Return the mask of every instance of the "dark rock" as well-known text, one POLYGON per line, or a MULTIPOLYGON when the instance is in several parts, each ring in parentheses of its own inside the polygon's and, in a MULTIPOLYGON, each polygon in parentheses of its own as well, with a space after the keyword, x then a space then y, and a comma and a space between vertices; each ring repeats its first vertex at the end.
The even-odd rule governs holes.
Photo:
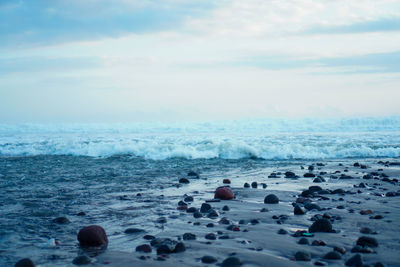
POLYGON ((329 252, 326 254, 325 255, 323 258, 323 259, 332 260, 341 260, 342 256, 341 258, 341 254, 335 251, 330 251, 332 252, 329 252))
POLYGON ((244 183, 244 188, 249 188, 250 187, 250 183, 249 185, 246 181, 246 183, 244 183))
POLYGON ((222 210, 224 211, 228 211, 231 209, 226 205, 224 206, 223 206, 222 210))
POLYGON ((198 218, 199 218, 203 217, 202 213, 201 213, 198 211, 197 211, 193 213, 193 217, 197 219, 198 218))
POLYGON ((107 246, 108 242, 108 239, 105 231, 101 226, 95 225, 91 225, 81 229, 78 234, 77 238, 81 246, 86 247, 92 247, 107 246))
POLYGON ((272 194, 270 194, 266 196, 264 200, 264 203, 267 204, 277 204, 279 203, 279 199, 276 195, 272 194))
POLYGON ((294 208, 294 214, 297 215, 304 215, 305 213, 305 212, 300 206, 296 205, 294 208))
POLYGON ((255 219, 251 219, 250 222, 252 225, 255 225, 260 223, 259 220, 255 219))
POLYGON ((217 259, 216 258, 212 256, 206 256, 208 255, 204 256, 201 258, 202 263, 210 264, 213 263, 217 262, 217 259))
POLYGON ((314 179, 313 182, 314 183, 320 183, 325 182, 325 179, 321 177, 318 177, 314 179))
POLYGON ((187 203, 183 201, 179 201, 178 204, 178 206, 187 206, 188 204, 187 203))
POLYGON ((226 258, 221 264, 221 267, 230 267, 241 266, 242 264, 241 260, 236 257, 230 257, 226 258))
POLYGON ((257 188, 258 187, 258 183, 256 182, 252 182, 251 185, 252 188, 257 188))
POLYGON ((360 164, 357 162, 352 165, 355 167, 360 167, 360 164))
POLYGON ((314 166, 310 165, 309 167, 308 165, 308 170, 311 171, 315 170, 314 169, 314 166))
POLYGON ((182 183, 187 184, 191 182, 186 178, 180 178, 179 181, 179 183, 182 183))
POLYGON ((191 213, 198 212, 198 209, 194 207, 191 207, 186 210, 187 213, 191 213))
POLYGON ((200 177, 199 176, 199 174, 193 171, 189 171, 187 175, 188 176, 200 177))
POLYGON ((58 224, 65 224, 70 223, 69 219, 65 217, 58 217, 56 218, 52 221, 58 224))
POLYGON ((183 234, 183 240, 196 240, 196 235, 191 233, 187 233, 183 234))
POLYGON ((374 253, 374 252, 371 248, 367 247, 363 247, 359 245, 354 246, 351 250, 352 253, 374 253))
POLYGON ((335 251, 336 251, 343 255, 346 253, 346 249, 343 247, 336 247, 335 245, 334 250, 335 251))
POLYGON ((226 184, 231 184, 231 183, 230 179, 223 179, 223 183, 226 184))
POLYGON ((216 235, 214 233, 210 233, 205 235, 205 239, 212 240, 216 240, 216 235))
POLYGON ((296 176, 294 172, 287 171, 286 173, 285 171, 285 178, 296 178, 296 176))
POLYGON ((321 210, 321 207, 318 205, 314 203, 310 203, 308 202, 304 204, 305 209, 310 210, 315 210, 313 209, 317 210, 321 210))
POLYGON ((346 261, 345 265, 348 266, 352 266, 359 267, 363 266, 363 264, 362 259, 360 254, 357 254, 355 255, 346 261))
POLYGON ((307 245, 309 244, 309 240, 308 239, 303 237, 304 238, 301 238, 298 242, 298 244, 307 245))
POLYGON ((136 247, 136 251, 139 252, 150 253, 152 252, 152 248, 149 246, 151 245, 145 244, 141 245, 140 245, 136 247))
POLYGON ((311 261, 311 257, 309 253, 308 252, 304 252, 301 251, 297 252, 296 252, 295 256, 295 260, 298 261, 311 261))
POLYGON ((35 267, 35 265, 32 261, 32 260, 28 258, 25 258, 20 260, 16 263, 15 263, 14 267, 35 267))
POLYGON ((230 200, 234 198, 234 194, 231 189, 230 187, 218 187, 215 192, 214 197, 216 199, 226 200, 230 200))
POLYGON ((360 213, 362 215, 369 215, 373 213, 373 211, 371 210, 361 210, 360 213))
POLYGON ((265 183, 261 183, 261 184, 263 188, 263 189, 267 188, 267 184, 265 183))
POLYGON ((194 200, 195 199, 191 196, 186 196, 184 199, 185 202, 193 202, 194 200))
POLYGON ((124 233, 129 234, 137 234, 145 232, 145 230, 137 228, 129 228, 125 230, 124 233))
POLYGON ((285 235, 289 233, 284 229, 279 229, 277 233, 281 235, 285 235))
POLYGON ((208 228, 210 228, 214 227, 214 224, 213 223, 209 223, 205 226, 208 228))
POLYGON ((311 186, 307 189, 310 190, 312 192, 317 192, 322 190, 323 189, 319 186, 311 186))
POLYGON ((212 209, 211 208, 208 212, 207 217, 210 218, 215 218, 219 216, 219 214, 216 210, 212 209))
POLYGON ((160 217, 155 221, 158 223, 166 223, 167 222, 167 218, 165 217, 160 217))
POLYGON ((259 211, 262 212, 268 212, 269 210, 267 208, 263 208, 259 211))
POLYGON ((359 245, 365 247, 365 246, 372 247, 377 247, 378 245, 378 243, 376 239, 371 237, 363 236, 359 238, 358 237, 357 243, 356 241, 357 245, 359 245))
POLYGON ((376 262, 374 265, 374 267, 386 267, 386 265, 380 262, 376 262))
POLYGON ((210 204, 206 203, 204 203, 201 205, 200 212, 205 213, 207 212, 212 208, 210 204))
POLYGON ((78 256, 71 262, 75 265, 86 265, 91 263, 91 260, 88 256, 84 255, 80 255, 82 256, 78 256))
POLYGON ((86 214, 86 213, 82 211, 78 213, 77 212, 77 216, 85 216, 86 214))
POLYGON ((388 192, 384 195, 387 197, 393 197, 397 196, 397 193, 395 192, 388 192))
POLYGON ((332 191, 331 194, 343 194, 346 192, 342 189, 336 189, 332 191))
POLYGON ((143 239, 147 240, 151 240, 155 239, 155 236, 151 235, 147 235, 143 236, 143 239))
POLYGON ((311 173, 305 173, 303 176, 307 178, 314 178, 315 176, 315 174, 311 173))
POLYGON ((332 232, 332 225, 329 220, 325 219, 317 219, 309 228, 309 232, 313 233, 314 232, 332 232))
POLYGON ((225 224, 226 225, 230 224, 230 220, 225 217, 221 218, 222 219, 218 222, 221 224, 225 224))
POLYGON ((377 232, 374 232, 371 228, 367 227, 363 227, 360 229, 360 233, 367 234, 374 234, 377 232))
POLYGON ((178 253, 183 252, 187 249, 186 248, 183 242, 178 242, 180 243, 177 243, 173 251, 174 253, 178 253))

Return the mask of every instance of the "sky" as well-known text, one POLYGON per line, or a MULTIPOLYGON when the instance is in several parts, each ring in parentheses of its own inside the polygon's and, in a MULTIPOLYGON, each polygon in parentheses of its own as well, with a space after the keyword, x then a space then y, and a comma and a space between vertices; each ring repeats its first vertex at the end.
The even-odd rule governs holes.
POLYGON ((400 0, 218 0, 84 0, 0 0, 0 123, 43 122, 142 122, 261 118, 391 116, 400 116, 400 0))

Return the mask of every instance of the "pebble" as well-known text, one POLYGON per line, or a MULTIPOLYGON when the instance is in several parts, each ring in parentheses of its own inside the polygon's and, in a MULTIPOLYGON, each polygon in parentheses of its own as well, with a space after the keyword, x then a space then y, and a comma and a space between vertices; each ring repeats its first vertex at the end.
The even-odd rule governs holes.
POLYGON ((187 202, 193 202, 194 200, 195 199, 191 196, 188 196, 184 198, 184 201, 187 202))
POLYGON ((217 262, 217 259, 216 258, 212 256, 206 256, 208 255, 204 256, 201 258, 202 263, 210 264, 213 263, 217 262))
POLYGON ((281 235, 285 235, 289 233, 284 229, 279 229, 277 233, 281 235))
POLYGON ((58 224, 65 224, 70 223, 69 219, 65 217, 58 217, 56 218, 52 221, 58 224))
POLYGON ((244 182, 244 188, 249 188, 250 186, 250 184, 246 182, 245 184, 244 182))
POLYGON ((216 235, 214 233, 210 233, 205 235, 205 239, 212 240, 216 240, 216 235))
POLYGON ((336 247, 335 245, 334 250, 335 251, 336 251, 343 255, 346 253, 346 249, 343 247, 336 247))
POLYGON ((151 235, 147 235, 143 236, 143 239, 147 240, 151 240, 155 239, 155 236, 151 235))
POLYGON ((126 234, 136 234, 145 232, 145 230, 137 228, 129 228, 124 231, 126 234))
POLYGON ((155 221, 158 223, 166 223, 167 222, 167 218, 165 217, 160 217, 155 221))
POLYGON ((341 254, 335 251, 330 251, 332 252, 329 252, 326 254, 325 255, 323 258, 323 259, 332 260, 341 260, 342 256, 341 258, 341 254))
POLYGON ((179 181, 179 183, 182 183, 187 184, 191 182, 186 178, 180 178, 179 181))
POLYGON ((207 212, 212 208, 210 204, 206 203, 204 203, 201 205, 200 212, 205 213, 207 212))
POLYGON ((311 261, 311 257, 309 253, 308 252, 298 251, 300 252, 296 252, 295 256, 295 260, 298 261, 311 261))
POLYGON ((231 184, 231 183, 230 179, 223 179, 223 183, 226 184, 231 184))
POLYGON ((378 243, 376 239, 371 237, 363 236, 359 238, 358 239, 356 243, 356 244, 365 247, 365 246, 372 247, 377 247, 378 245, 378 243))
POLYGON ((279 203, 279 199, 276 195, 272 194, 270 194, 266 196, 264 200, 264 203, 267 204, 277 204, 279 203))
POLYGON ((294 214, 297 215, 304 215, 305 213, 305 212, 300 206, 296 205, 294 208, 294 214))
POLYGON ((367 227, 363 227, 360 229, 360 233, 367 234, 376 234, 376 232, 374 232, 371 228, 367 227))
POLYGON ((242 264, 242 263, 240 259, 236 257, 230 257, 226 258, 221 264, 221 267, 230 267, 241 266, 242 264))
POLYGON ((311 173, 305 173, 303 176, 307 178, 314 178, 315 176, 315 174, 311 173))
POLYGON ((77 216, 85 216, 86 214, 86 213, 82 211, 78 213, 77 212, 77 216))
POLYGON ((363 264, 362 259, 360 254, 357 254, 355 255, 346 261, 345 265, 348 266, 352 266, 359 267, 363 266, 363 264))
POLYGON ((234 194, 231 189, 230 187, 218 187, 215 192, 214 197, 216 199, 226 200, 230 200, 234 198, 234 194))
POLYGON ((298 242, 298 244, 304 245, 308 245, 309 244, 309 240, 308 239, 303 237, 304 238, 301 238, 298 242))
POLYGON ((32 261, 32 260, 28 258, 25 258, 20 260, 13 266, 16 267, 35 267, 35 265, 32 261))
POLYGON ((197 211, 193 213, 193 217, 195 218, 199 218, 203 217, 202 213, 201 213, 198 211, 197 211))
POLYGON ((198 178, 199 176, 199 174, 194 171, 189 171, 187 175, 188 176, 194 176, 198 178))
POLYGON ((140 245, 136 247, 136 251, 139 252, 150 253, 152 252, 152 248, 147 244, 142 244, 144 245, 140 245))
POLYGON ((81 246, 87 247, 91 247, 106 246, 108 243, 108 239, 105 231, 101 226, 95 225, 91 225, 81 229, 78 234, 77 238, 81 246))
POLYGON ((219 214, 216 210, 212 209, 211 208, 208 212, 207 217, 210 218, 215 218, 219 216, 219 214))
POLYGON ((325 219, 318 219, 309 227, 309 231, 310 233, 317 232, 332 232, 332 225, 329 220, 325 219))
POLYGON ((222 210, 224 211, 228 211, 231 209, 226 205, 224 206, 223 206, 222 210))
POLYGON ((82 256, 78 256, 71 262, 75 265, 86 265, 92 262, 91 261, 91 260, 88 256, 84 255, 80 255, 82 256))
POLYGON ((187 233, 183 234, 183 240, 196 240, 196 235, 191 233, 187 233))
POLYGON ((258 187, 258 183, 256 182, 252 182, 251 185, 252 188, 257 188, 258 187))
POLYGON ((213 223, 209 223, 205 226, 209 228, 215 227, 214 226, 214 224, 213 223))
POLYGON ((368 215, 373 213, 373 211, 371 210, 361 210, 360 213, 362 215, 368 215))

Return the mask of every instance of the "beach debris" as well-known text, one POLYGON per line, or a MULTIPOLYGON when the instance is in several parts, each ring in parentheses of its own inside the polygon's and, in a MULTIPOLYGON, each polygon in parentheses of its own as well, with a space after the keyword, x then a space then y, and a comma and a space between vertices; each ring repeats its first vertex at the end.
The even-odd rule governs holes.
POLYGON ((277 204, 279 203, 279 199, 276 195, 272 194, 270 194, 266 196, 264 200, 264 203, 267 204, 277 204))
POLYGON ((91 225, 83 228, 79 231, 77 238, 81 246, 86 247, 100 247, 107 246, 108 244, 108 239, 105 231, 101 226, 95 225, 91 225))
POLYGON ((230 200, 234 198, 234 194, 231 188, 226 186, 222 187, 218 187, 215 192, 214 197, 216 199, 226 200, 230 200))

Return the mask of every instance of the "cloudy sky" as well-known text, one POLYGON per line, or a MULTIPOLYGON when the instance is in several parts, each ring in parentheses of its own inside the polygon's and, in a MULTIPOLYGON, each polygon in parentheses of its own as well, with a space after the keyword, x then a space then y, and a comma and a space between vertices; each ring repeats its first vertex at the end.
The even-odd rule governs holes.
POLYGON ((112 122, 202 120, 274 117, 400 116, 400 0, 218 0, 64 0, 0 0, 0 122, 112 122))

